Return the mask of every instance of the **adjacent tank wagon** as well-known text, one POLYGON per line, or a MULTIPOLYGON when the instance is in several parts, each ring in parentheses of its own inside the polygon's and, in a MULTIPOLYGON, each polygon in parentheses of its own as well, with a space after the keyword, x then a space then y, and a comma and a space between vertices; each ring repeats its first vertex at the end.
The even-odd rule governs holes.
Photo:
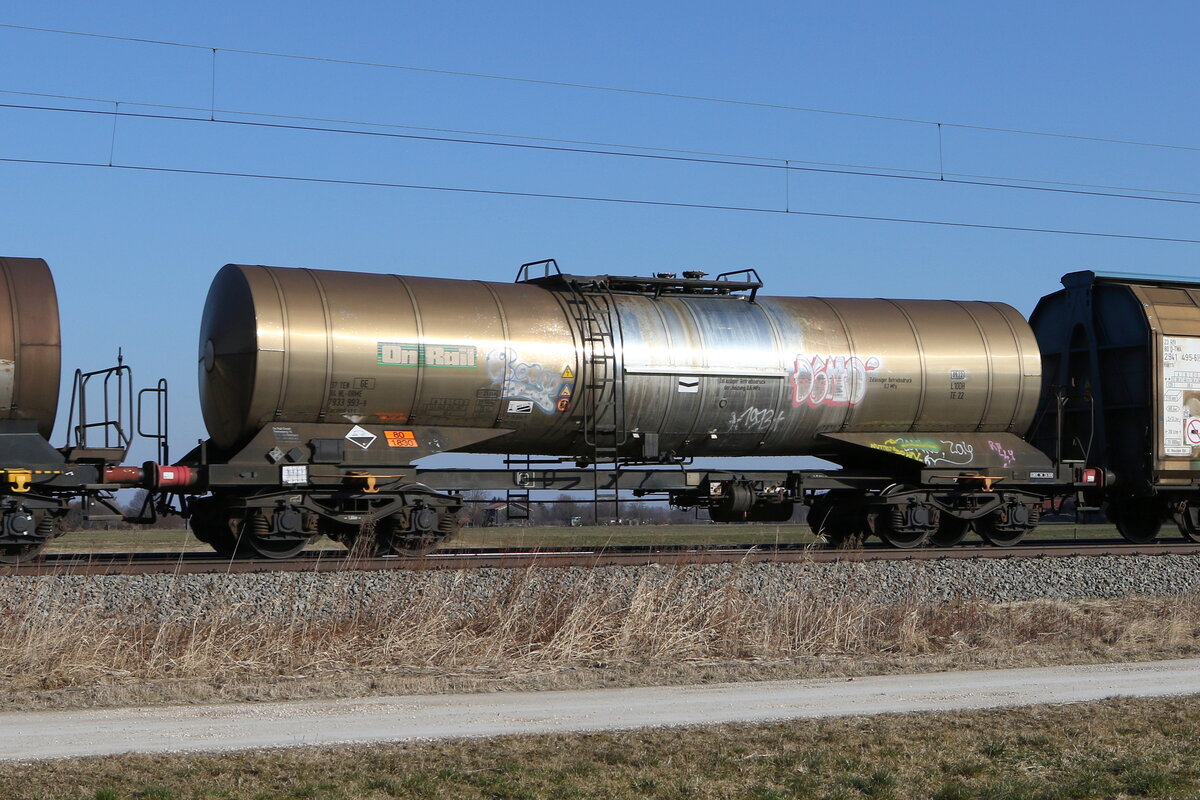
POLYGON ((37 432, 44 438, 49 438, 56 418, 61 374, 60 326, 56 291, 49 267, 44 260, 31 258, 0 258, 0 315, 6 317, 8 324, 0 324, 0 420, 22 420, 32 422, 37 432))
MULTIPOLYGON (((62 523, 74 502, 85 520, 118 521, 125 517, 112 503, 112 491, 141 483, 140 469, 118 467, 126 454, 134 400, 129 367, 122 365, 89 373, 75 372, 72 411, 67 444, 58 449, 49 442, 57 418, 61 371, 60 321, 56 289, 49 267, 42 259, 0 257, 0 562, 16 562, 36 556, 53 537, 62 533, 62 523), (113 418, 88 417, 86 398, 100 385, 120 401, 99 403, 113 418)), ((165 385, 147 391, 165 400, 165 385)))

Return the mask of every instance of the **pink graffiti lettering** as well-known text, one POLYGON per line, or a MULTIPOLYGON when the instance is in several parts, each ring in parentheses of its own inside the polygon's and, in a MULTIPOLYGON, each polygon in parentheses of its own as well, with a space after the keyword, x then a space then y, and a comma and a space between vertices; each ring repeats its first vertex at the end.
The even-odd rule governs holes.
POLYGON ((1009 467, 1015 460, 1015 454, 1013 450, 1005 447, 1000 443, 989 440, 990 449, 999 455, 1003 462, 1005 467, 1009 467))
POLYGON ((792 402, 794 406, 806 405, 814 407, 825 405, 834 406, 856 405, 864 399, 867 389, 867 374, 880 368, 881 360, 874 356, 868 357, 865 361, 856 356, 831 355, 810 357, 804 354, 797 354, 791 379, 793 390, 792 402))

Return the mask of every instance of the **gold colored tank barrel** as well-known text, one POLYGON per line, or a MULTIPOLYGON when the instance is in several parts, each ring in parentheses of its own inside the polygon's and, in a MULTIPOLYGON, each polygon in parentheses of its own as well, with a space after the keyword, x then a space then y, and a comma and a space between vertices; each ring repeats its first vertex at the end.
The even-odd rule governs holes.
POLYGON ((35 420, 42 437, 50 438, 56 416, 61 375, 61 349, 58 304, 53 278, 46 261, 34 258, 0 257, 0 418, 35 420))

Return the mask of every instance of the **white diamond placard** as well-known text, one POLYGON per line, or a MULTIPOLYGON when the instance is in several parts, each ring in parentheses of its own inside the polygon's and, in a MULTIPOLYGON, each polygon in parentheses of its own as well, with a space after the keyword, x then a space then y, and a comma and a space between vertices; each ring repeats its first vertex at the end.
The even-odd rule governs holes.
POLYGON ((345 439, 365 450, 369 448, 378 437, 374 434, 358 425, 354 425, 346 435, 345 439))

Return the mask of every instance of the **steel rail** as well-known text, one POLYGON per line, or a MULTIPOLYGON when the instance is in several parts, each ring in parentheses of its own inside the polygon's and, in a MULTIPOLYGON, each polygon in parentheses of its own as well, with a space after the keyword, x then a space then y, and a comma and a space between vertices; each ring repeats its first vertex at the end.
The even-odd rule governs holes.
POLYGON ((534 567, 579 567, 751 563, 810 563, 998 558, 1008 559, 1111 556, 1200 555, 1200 543, 1174 541, 1134 544, 1118 540, 1075 540, 1067 542, 1036 542, 1007 547, 981 546, 899 549, 881 546, 841 549, 804 545, 633 545, 600 547, 447 549, 422 557, 360 557, 344 551, 308 551, 292 559, 227 558, 204 552, 81 554, 53 554, 31 563, 0 566, 0 576, 194 574, 474 569, 524 569, 534 567))

